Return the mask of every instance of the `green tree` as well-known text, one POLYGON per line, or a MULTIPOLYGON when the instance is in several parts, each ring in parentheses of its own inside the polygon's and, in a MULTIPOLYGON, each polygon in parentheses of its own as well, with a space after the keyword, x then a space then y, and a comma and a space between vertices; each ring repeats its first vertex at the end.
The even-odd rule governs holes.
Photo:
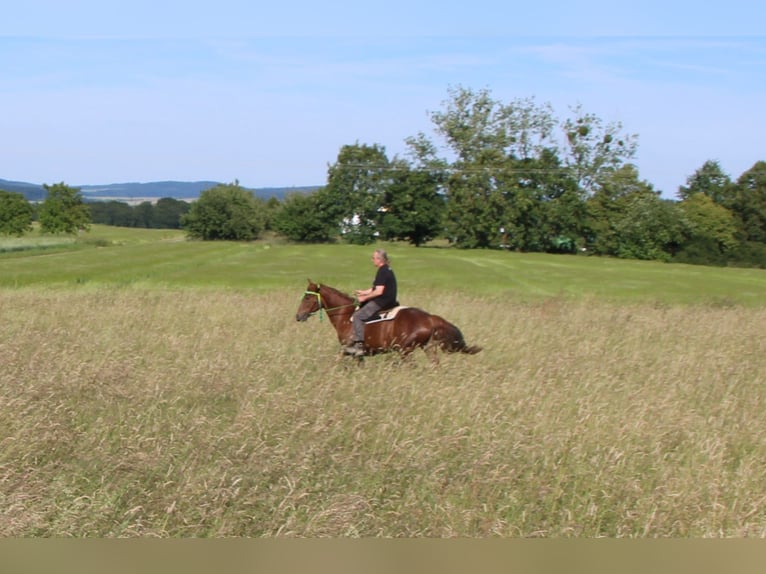
POLYGON ((766 269, 766 244, 750 241, 742 241, 732 250, 727 254, 726 263, 730 265, 742 267, 757 267, 762 269, 766 269))
POLYGON ((460 87, 450 91, 451 100, 446 102, 445 109, 430 114, 436 130, 446 143, 451 154, 455 159, 451 162, 445 187, 447 198, 445 227, 448 238, 460 248, 498 247, 503 242, 504 228, 513 217, 507 195, 512 164, 512 155, 507 148, 514 143, 508 128, 512 125, 513 111, 510 107, 504 107, 492 98, 487 90, 476 92, 460 87))
POLYGON ((90 210, 83 200, 79 189, 70 187, 61 182, 53 185, 44 184, 47 194, 40 206, 38 212, 38 218, 40 223, 41 231, 45 233, 64 233, 71 234, 83 230, 88 230, 91 219, 90 210))
POLYGON ((459 87, 450 90, 450 98, 441 110, 430 114, 437 135, 444 141, 447 153, 452 158, 447 164, 449 176, 445 186, 447 200, 445 226, 449 238, 460 247, 498 247, 534 251, 572 249, 583 241, 585 209, 585 199, 599 189, 600 183, 625 164, 636 153, 636 136, 623 134, 620 123, 605 124, 598 117, 575 108, 576 117, 562 122, 555 118, 550 104, 538 105, 533 99, 518 99, 505 104, 493 99, 488 90, 474 91, 459 87), (566 135, 563 141, 559 129, 566 135))
POLYGON ((533 100, 516 100, 506 105, 493 99, 487 90, 476 92, 462 88, 450 90, 451 97, 444 110, 431 114, 437 133, 446 141, 450 154, 456 158, 450 165, 447 183, 446 231, 450 239, 461 247, 502 247, 525 250, 543 250, 548 243, 548 231, 545 227, 545 210, 541 202, 546 194, 542 165, 551 162, 555 145, 553 134, 556 123, 549 106, 537 106, 533 100))
POLYGON ((406 240, 415 246, 419 246, 438 236, 442 230, 445 201, 442 191, 445 172, 437 165, 431 165, 426 161, 414 166, 402 159, 394 159, 391 163, 389 182, 384 192, 383 203, 378 212, 378 227, 381 237, 388 240, 406 240))
POLYGON ((30 203, 26 200, 23 194, 0 190, 0 234, 5 235, 10 235, 21 236, 32 229, 32 223, 34 215, 34 210, 30 203))
POLYGON ((136 227, 145 228, 154 228, 155 209, 150 201, 143 201, 136 205, 132 208, 135 224, 136 227))
POLYGON ((522 235, 523 241, 519 248, 526 251, 573 252, 584 243, 584 225, 586 218, 586 206, 580 189, 568 170, 562 168, 561 161, 553 150, 547 149, 541 151, 539 159, 524 160, 523 164, 516 171, 524 176, 519 178, 518 187, 525 190, 527 209, 521 213, 516 225, 522 235))
POLYGON ((562 125, 566 138, 566 151, 562 154, 567 165, 582 191, 589 197, 598 190, 603 180, 628 163, 635 155, 637 148, 637 135, 622 133, 623 127, 619 122, 605 123, 595 115, 584 111, 580 105, 573 108, 574 118, 567 118, 562 125))
POLYGON ((662 200, 649 183, 640 179, 636 168, 629 164, 616 170, 610 175, 603 177, 599 189, 587 201, 588 231, 588 248, 595 254, 627 258, 667 260, 679 247, 684 238, 684 221, 680 212, 672 202, 662 200))
POLYGON ((698 192, 689 196, 678 204, 688 224, 690 240, 711 242, 715 249, 714 255, 716 259, 722 254, 734 248, 737 244, 737 222, 732 212, 716 202, 711 196, 703 192, 698 192))
POLYGON ((278 214, 281 210, 284 204, 277 198, 273 196, 265 200, 256 198, 262 209, 264 214, 264 230, 268 231, 275 230, 275 220, 278 214))
POLYGON ((661 198, 658 192, 638 192, 625 198, 624 210, 614 225, 618 239, 617 256, 622 258, 667 261, 678 251, 684 239, 685 231, 684 222, 675 203, 661 198))
POLYGON ((153 207, 153 216, 150 223, 153 228, 171 229, 179 229, 181 225, 181 217, 187 213, 191 207, 188 202, 168 197, 159 199, 153 207))
POLYGON ((766 243, 766 162, 758 161, 737 179, 734 195, 731 205, 732 212, 740 219, 745 242, 766 243))
POLYGON ((124 202, 111 200, 102 202, 92 202, 88 204, 91 214, 91 219, 93 223, 113 226, 126 227, 135 227, 136 225, 134 210, 131 206, 124 202))
POLYGON ((206 240, 256 240, 263 228, 263 215, 259 210, 254 196, 235 182, 231 184, 220 184, 201 193, 197 201, 192 204, 188 212, 182 216, 181 225, 190 238, 206 240))
POLYGON ((507 188, 502 186, 502 179, 497 172, 481 169, 481 160, 472 171, 461 166, 449 175, 447 182, 448 195, 445 225, 448 238, 460 248, 476 248, 499 247, 502 242, 504 225, 508 222, 516 220, 507 198, 507 188))
POLYGON ((318 196, 321 211, 326 214, 339 228, 340 233, 348 243, 369 244, 376 240, 378 213, 383 203, 385 189, 389 182, 389 161, 384 148, 377 144, 370 145, 357 143, 353 145, 345 145, 341 148, 336 162, 329 167, 327 184, 318 196))
POLYGON ((722 169, 719 163, 713 160, 708 160, 693 174, 687 178, 686 186, 680 186, 677 195, 680 200, 685 200, 698 193, 701 193, 710 198, 716 203, 724 205, 730 204, 730 198, 732 190, 732 182, 730 178, 722 169))
POLYGON ((337 236, 337 222, 323 213, 321 197, 321 189, 311 194, 293 193, 286 196, 281 208, 274 216, 274 229, 292 241, 310 243, 320 243, 329 242, 337 236))

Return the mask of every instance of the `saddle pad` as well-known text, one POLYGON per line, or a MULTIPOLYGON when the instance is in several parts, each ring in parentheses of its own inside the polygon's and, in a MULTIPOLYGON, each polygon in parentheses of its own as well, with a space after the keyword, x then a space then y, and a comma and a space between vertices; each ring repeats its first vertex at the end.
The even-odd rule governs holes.
POLYGON ((369 320, 364 323, 369 324, 384 321, 390 320, 394 319, 400 310, 408 308, 407 306, 402 306, 400 305, 383 311, 369 320))

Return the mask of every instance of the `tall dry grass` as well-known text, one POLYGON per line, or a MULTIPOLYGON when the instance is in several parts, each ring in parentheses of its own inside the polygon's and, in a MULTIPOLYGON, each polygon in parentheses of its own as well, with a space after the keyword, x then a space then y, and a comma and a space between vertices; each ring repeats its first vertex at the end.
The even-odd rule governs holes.
POLYGON ((469 343, 486 347, 478 356, 444 356, 436 367, 420 354, 403 363, 393 356, 374 357, 360 367, 338 357, 338 345, 329 322, 295 323, 298 293, 263 295, 224 291, 92 288, 76 290, 0 290, 0 536, 255 536, 683 537, 762 536, 766 533, 766 350, 763 337, 766 311, 731 307, 666 307, 552 299, 539 303, 504 302, 501 298, 464 299, 426 291, 410 294, 409 300, 460 325, 469 343))

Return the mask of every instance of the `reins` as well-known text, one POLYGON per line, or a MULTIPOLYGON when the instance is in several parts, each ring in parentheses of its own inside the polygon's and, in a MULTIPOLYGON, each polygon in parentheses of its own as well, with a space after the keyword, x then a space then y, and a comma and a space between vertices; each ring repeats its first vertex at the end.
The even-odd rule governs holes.
POLYGON ((318 309, 317 311, 310 313, 310 315, 319 314, 320 323, 323 319, 323 309, 327 314, 329 318, 330 312, 343 308, 356 306, 356 302, 351 303, 333 307, 325 307, 320 291, 321 287, 319 284, 316 291, 305 291, 303 295, 313 295, 317 297, 318 309))

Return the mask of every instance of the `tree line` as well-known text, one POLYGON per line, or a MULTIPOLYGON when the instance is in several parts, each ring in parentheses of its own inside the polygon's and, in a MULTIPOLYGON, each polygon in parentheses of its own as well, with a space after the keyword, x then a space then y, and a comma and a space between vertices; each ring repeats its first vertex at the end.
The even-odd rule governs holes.
MULTIPOLYGON (((116 202, 89 205, 89 221, 113 225, 182 228, 191 239, 253 240, 270 230, 296 242, 344 242, 366 244, 379 240, 402 240, 419 246, 435 239, 447 239, 454 247, 504 249, 527 252, 576 253, 701 264, 766 267, 766 162, 759 161, 733 181, 715 160, 707 160, 677 191, 677 200, 663 199, 632 162, 637 150, 637 135, 625 134, 620 123, 608 123, 576 106, 570 117, 558 119, 548 103, 541 105, 528 98, 505 103, 495 100, 488 90, 475 91, 459 86, 450 90, 441 110, 431 113, 435 137, 420 133, 405 140, 406 156, 389 158, 383 145, 356 143, 342 146, 335 162, 328 167, 326 184, 315 192, 290 194, 283 200, 261 200, 235 182, 205 190, 192 204, 166 198, 132 207, 116 202)), ((73 217, 43 228, 43 212, 49 220, 57 208, 45 207, 49 199, 63 210, 62 195, 76 203, 77 192, 59 184, 47 188, 49 196, 39 207, 41 228, 58 232, 71 230, 73 217)), ((0 233, 16 233, 25 212, 19 201, 5 192, 0 193, 0 233)))
POLYGON ((181 217, 189 211, 190 205, 187 201, 169 198, 161 198, 155 203, 144 201, 136 205, 132 205, 115 200, 92 202, 88 203, 93 223, 123 227, 181 229, 181 217))

